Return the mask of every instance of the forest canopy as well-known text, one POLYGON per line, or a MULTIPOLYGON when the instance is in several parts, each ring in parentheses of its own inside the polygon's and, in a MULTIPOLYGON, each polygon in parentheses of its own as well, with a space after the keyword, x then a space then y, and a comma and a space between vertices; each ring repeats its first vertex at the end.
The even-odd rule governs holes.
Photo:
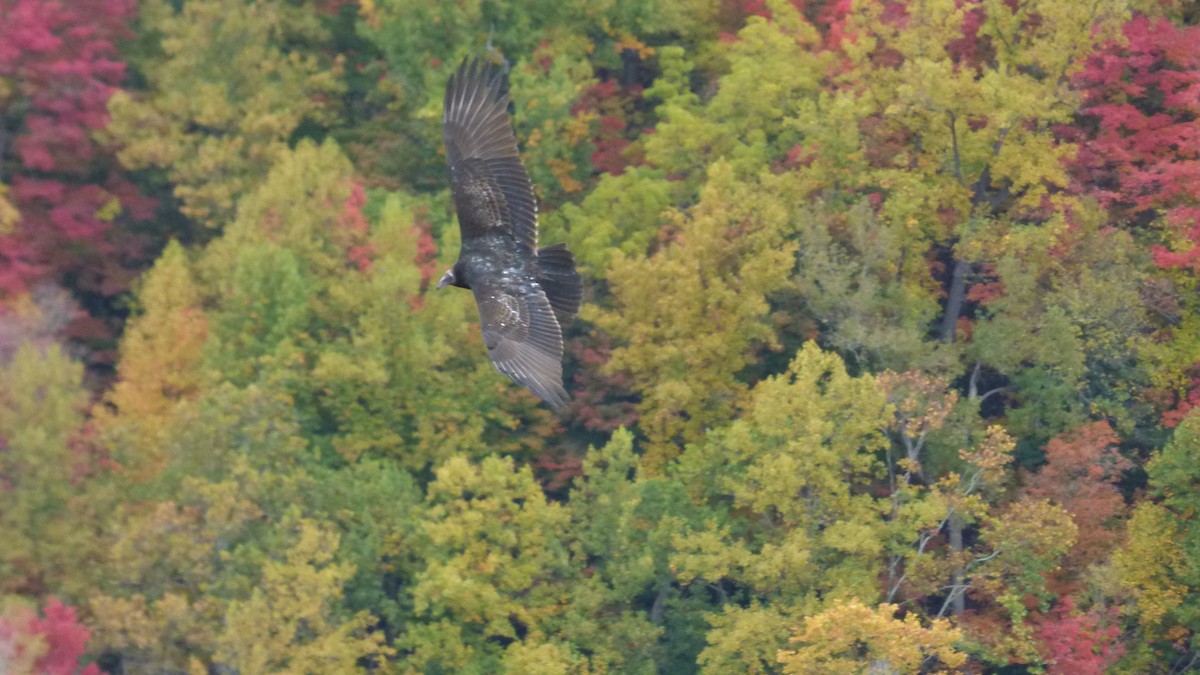
POLYGON ((0 0, 0 660, 0 672, 64 674, 135 673, 1174 673, 1200 665, 1200 42, 1200 13, 1189 0, 660 0, 430 2, 421 0, 0 0), (472 294, 433 288, 460 248, 441 129, 445 84, 466 56, 505 70, 520 156, 535 187, 543 243, 567 242, 586 289, 581 317, 564 326, 566 408, 556 412, 496 371, 487 357, 472 294))

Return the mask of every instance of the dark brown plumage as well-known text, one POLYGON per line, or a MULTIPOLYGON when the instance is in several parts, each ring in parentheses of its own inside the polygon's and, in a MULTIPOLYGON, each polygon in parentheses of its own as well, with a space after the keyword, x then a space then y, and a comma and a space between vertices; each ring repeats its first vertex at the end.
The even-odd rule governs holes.
POLYGON ((494 367, 557 409, 565 405, 569 397, 562 385, 562 336, 554 310, 566 319, 578 312, 582 296, 582 285, 571 254, 562 243, 537 249, 537 206, 530 181, 523 167, 507 112, 508 98, 503 89, 503 76, 481 60, 464 61, 448 83, 445 97, 443 125, 451 187, 463 240, 459 258, 437 286, 451 285, 472 289, 479 311, 483 337, 494 367))

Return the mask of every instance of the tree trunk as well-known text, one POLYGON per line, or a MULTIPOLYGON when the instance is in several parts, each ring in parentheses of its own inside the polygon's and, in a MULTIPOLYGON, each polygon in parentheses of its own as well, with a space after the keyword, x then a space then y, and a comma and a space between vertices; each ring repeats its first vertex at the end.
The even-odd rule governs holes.
MULTIPOLYGON (((965 611, 965 591, 962 587, 964 580, 964 570, 960 563, 955 567, 952 578, 951 591, 954 595, 951 605, 951 614, 957 614, 965 611)), ((964 550, 963 539, 963 528, 964 524, 961 517, 956 513, 950 517, 948 524, 950 546, 955 553, 960 553, 964 550)))
POLYGON ((970 263, 956 257, 942 323, 940 339, 946 343, 954 342, 958 322, 965 297, 965 282, 970 269, 970 263))

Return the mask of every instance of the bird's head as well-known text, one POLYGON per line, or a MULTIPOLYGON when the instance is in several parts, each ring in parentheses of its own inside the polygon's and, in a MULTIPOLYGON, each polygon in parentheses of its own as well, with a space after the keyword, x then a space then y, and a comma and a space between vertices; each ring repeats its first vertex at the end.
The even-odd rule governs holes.
POLYGON ((449 269, 443 275, 436 288, 439 289, 447 285, 455 285, 456 279, 453 269, 449 269))

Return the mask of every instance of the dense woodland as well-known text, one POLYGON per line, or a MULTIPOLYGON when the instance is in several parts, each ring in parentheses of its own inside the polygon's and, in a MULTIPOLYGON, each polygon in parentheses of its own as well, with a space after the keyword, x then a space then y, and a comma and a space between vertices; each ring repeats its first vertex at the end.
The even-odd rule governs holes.
POLYGON ((1175 673, 1200 668, 1200 11, 1188 0, 524 0, 0 0, 0 671, 8 673, 854 673, 1175 673), (585 310, 566 328, 568 409, 557 415, 488 362, 471 293, 430 287, 459 250, 440 130, 443 87, 464 56, 480 54, 507 67, 517 136, 540 202, 543 243, 568 242, 586 280, 585 310))

